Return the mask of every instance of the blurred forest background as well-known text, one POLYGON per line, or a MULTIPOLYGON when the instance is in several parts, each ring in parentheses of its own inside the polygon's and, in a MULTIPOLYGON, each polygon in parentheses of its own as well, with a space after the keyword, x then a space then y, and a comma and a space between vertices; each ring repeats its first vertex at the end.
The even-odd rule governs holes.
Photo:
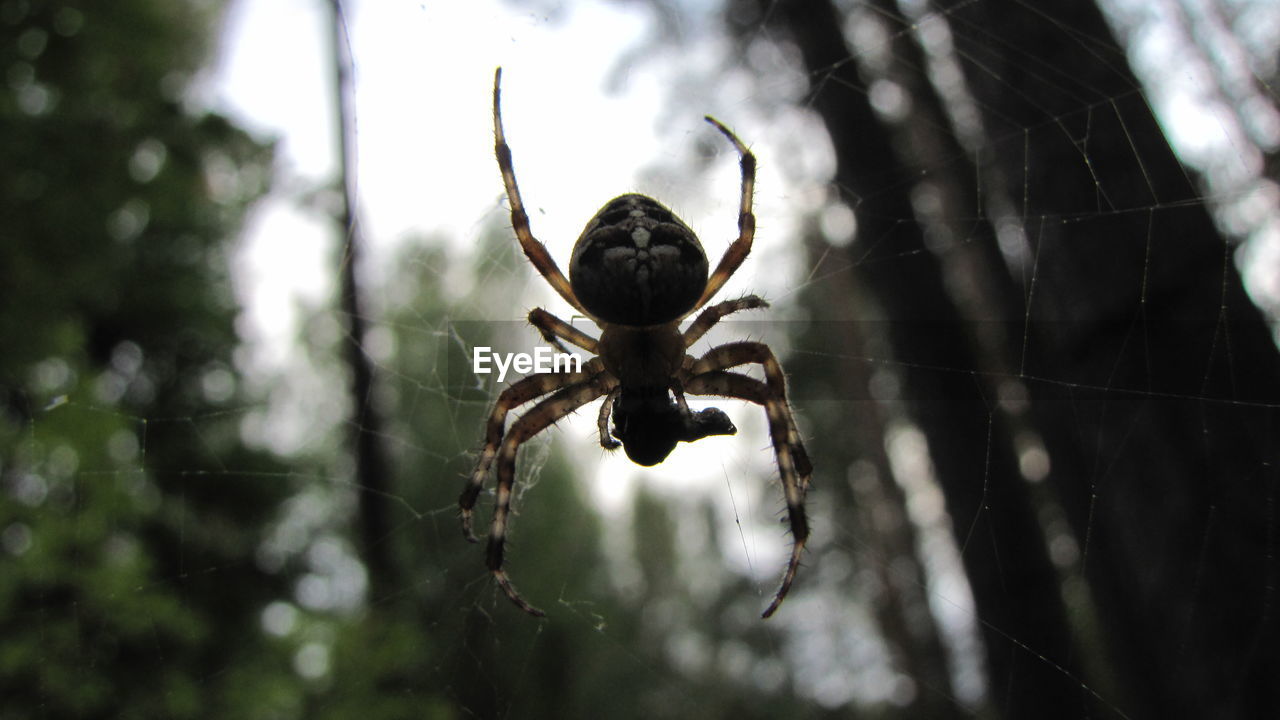
MULTIPOLYGON (((1238 153, 1252 172, 1226 190, 1205 170, 1179 162, 1126 55, 1123 2, 728 0, 714 10, 738 82, 768 55, 803 80, 802 92, 785 101, 759 93, 763 114, 800 107, 830 138, 829 193, 790 239, 810 276, 788 300, 784 363, 816 473, 809 503, 816 531, 795 589, 775 620, 757 619, 775 579, 770 565, 761 584, 726 560, 748 537, 724 523, 720 496, 669 497, 640 485, 619 528, 597 514, 578 480, 591 465, 537 442, 525 450, 511 567, 523 593, 550 614, 537 622, 508 605, 457 528, 455 503, 497 386, 477 383, 466 364, 471 345, 510 342, 505 324, 475 324, 465 340, 448 328, 457 314, 509 319, 531 272, 496 206, 465 265, 446 243, 422 239, 384 283, 398 300, 371 305, 361 282, 357 186, 341 175, 311 201, 333 225, 334 299, 305 322, 296 341, 328 383, 333 430, 304 453, 278 454, 257 436, 271 398, 246 379, 241 308, 229 260, 249 211, 275 178, 272 143, 186 101, 187 86, 210 57, 224 9, 220 2, 0 0, 0 515, 0 718, 438 718, 491 717, 1259 718, 1280 716, 1277 496, 1280 491, 1280 356, 1265 293, 1247 294, 1236 256, 1252 220, 1276 214, 1276 56, 1257 58, 1249 83, 1221 82, 1221 102, 1247 131, 1238 153), (459 271, 472 279, 459 294, 441 279, 459 271)), ((1186 57, 1219 69, 1246 52, 1232 43, 1248 3, 1167 1, 1187 23, 1186 57)), ((655 45, 682 43, 683 3, 651 2, 655 45)), ((351 78, 338 25, 336 66, 316 68, 342 96, 351 78)), ((766 514, 783 506, 775 478, 746 479, 768 489, 766 514)), ((750 542, 785 547, 784 529, 771 523, 750 542)))

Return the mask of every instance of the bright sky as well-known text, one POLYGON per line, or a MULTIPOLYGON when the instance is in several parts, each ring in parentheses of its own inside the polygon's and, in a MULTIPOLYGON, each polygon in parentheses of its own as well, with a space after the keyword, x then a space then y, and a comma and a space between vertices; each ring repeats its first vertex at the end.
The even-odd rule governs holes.
MULTIPOLYGON (((564 183, 541 169, 561 166, 549 150, 573 139, 546 109, 572 106, 585 114, 602 101, 597 63, 572 63, 564 54, 546 51, 557 35, 544 20, 514 18, 496 1, 459 3, 351 2, 347 8, 355 66, 359 181, 362 215, 375 266, 410 235, 436 230, 458 240, 474 236, 481 221, 494 210, 501 189, 491 155, 492 135, 488 109, 493 70, 500 62, 507 65, 508 126, 514 143, 521 137, 540 139, 517 150, 522 172, 537 203, 550 204, 564 183), (554 181, 538 183, 539 174, 554 181)), ((321 0, 285 0, 261 3, 234 2, 217 74, 215 104, 262 134, 279 138, 283 186, 258 212, 245 255, 254 323, 266 338, 287 338, 294 324, 293 307, 298 295, 317 302, 327 296, 333 240, 331 226, 321 215, 298 207, 298 196, 333 179, 336 163, 327 18, 321 0)), ((618 172, 619 178, 598 178, 617 186, 627 182, 627 157, 593 169, 596 173, 618 172)), ((556 216, 538 219, 545 238, 559 237, 556 216)), ((631 26, 619 15, 586 23, 611 20, 620 28, 631 26)), ((286 348, 272 347, 271 360, 279 361, 286 348)), ((584 23, 568 18, 567 29, 584 23)))
MULTIPOLYGON (((526 201, 531 207, 537 232, 557 258, 566 258, 583 224, 609 197, 637 188, 635 174, 665 153, 653 129, 663 119, 687 133, 707 132, 701 117, 710 108, 692 108, 684 118, 659 118, 665 107, 659 76, 673 61, 652 60, 634 64, 617 91, 606 91, 605 73, 614 67, 618 53, 635 46, 649 24, 643 11, 606 3, 572 4, 554 19, 520 13, 495 0, 467 2, 349 2, 346 7, 355 61, 359 181, 362 215, 375 269, 404 240, 435 231, 460 243, 470 242, 498 208, 502 190, 492 153, 490 97, 494 67, 504 66, 504 120, 526 201)), ((281 189, 257 211, 241 270, 251 289, 254 326, 268 339, 270 361, 279 363, 287 349, 270 339, 288 336, 297 296, 320 300, 328 293, 331 229, 319 213, 300 210, 297 197, 333 178, 335 158, 327 20, 322 0, 280 0, 270 3, 234 2, 213 83, 213 105, 261 134, 280 138, 281 189)), ((726 243, 735 224, 736 163, 724 162, 712 177, 723 186, 714 207, 698 213, 675 204, 694 229, 717 223, 726 243)), ((768 162, 762 162, 762 185, 768 187, 768 162)), ((708 234, 709 255, 719 238, 708 234)))

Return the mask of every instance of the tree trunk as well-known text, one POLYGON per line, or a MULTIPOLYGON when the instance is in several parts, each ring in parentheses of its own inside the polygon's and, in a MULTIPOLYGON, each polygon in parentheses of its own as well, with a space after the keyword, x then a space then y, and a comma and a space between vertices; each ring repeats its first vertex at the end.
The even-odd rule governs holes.
POLYGON ((341 314, 346 320, 344 355, 351 372, 352 419, 349 425, 351 448, 354 458, 358 508, 358 531, 361 542, 361 556, 367 569, 370 597, 384 597, 398 587, 392 545, 388 540, 391 534, 390 507, 391 492, 389 462, 381 440, 383 436, 383 419, 374 404, 374 378, 372 364, 364 348, 366 322, 357 274, 362 248, 361 230, 358 220, 353 157, 355 150, 354 125, 352 118, 350 61, 345 23, 340 3, 332 0, 331 8, 335 111, 338 117, 341 204, 336 220, 343 239, 342 252, 339 261, 341 314))
POLYGON ((916 222, 911 196, 919 177, 896 152, 896 143, 905 139, 877 117, 841 30, 843 22, 828 0, 796 0, 771 6, 769 13, 784 25, 798 47, 815 88, 810 104, 825 122, 837 156, 836 184, 858 217, 858 240, 847 252, 860 284, 870 289, 887 319, 885 331, 904 382, 902 392, 910 417, 926 434, 935 471, 944 493, 975 601, 990 674, 994 705, 1010 717, 1079 717, 1081 704, 1068 627, 1057 578, 1011 442, 1007 419, 997 412, 993 390, 977 370, 983 367, 982 350, 945 286, 942 265, 926 243, 922 225, 916 222))
POLYGON ((1128 689, 1114 704, 1131 715, 1157 717, 1265 717, 1280 713, 1280 669, 1277 665, 1275 502, 1277 473, 1276 404, 1280 399, 1280 367, 1272 334, 1244 292, 1227 243, 1216 231, 1199 192, 1172 152, 1103 17, 1092 3, 1059 3, 1046 12, 1011 0, 957 3, 946 13, 989 136, 988 161, 1024 193, 1021 215, 1036 257, 1026 350, 1026 378, 1052 463, 1051 481, 1083 546, 1083 571, 1099 608, 1102 635, 1113 648, 1128 689))

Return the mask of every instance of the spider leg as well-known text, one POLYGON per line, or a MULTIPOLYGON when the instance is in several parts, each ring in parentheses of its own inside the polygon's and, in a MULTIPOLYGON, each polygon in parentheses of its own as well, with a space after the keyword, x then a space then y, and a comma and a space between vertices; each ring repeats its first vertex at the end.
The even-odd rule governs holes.
POLYGON ((497 485, 495 505, 486 554, 487 565, 498 584, 513 603, 522 610, 534 616, 545 616, 544 612, 531 605, 520 596, 503 569, 505 539, 515 478, 517 451, 522 444, 560 419, 573 412, 583 405, 612 392, 617 385, 617 380, 609 373, 600 371, 587 380, 559 389, 552 395, 542 400, 513 424, 503 439, 497 459, 497 485))
POLYGON ((738 137, 724 125, 710 116, 704 118, 731 141, 739 153, 742 178, 739 217, 738 222, 739 236, 729 247, 710 276, 703 293, 691 312, 705 305, 735 272, 748 255, 751 249, 755 230, 755 219, 752 209, 752 200, 756 168, 756 159, 738 137))
POLYGON ((534 266, 559 295, 585 316, 591 316, 582 306, 573 292, 568 280, 561 271, 544 244, 533 235, 516 180, 511 150, 505 139, 500 110, 500 91, 501 67, 495 70, 493 97, 493 105, 495 144, 495 153, 510 205, 513 229, 525 254, 534 266))
POLYGON ((761 343, 744 342, 717 346, 691 366, 692 377, 685 381, 686 391, 692 394, 725 396, 747 400, 765 408, 785 498, 793 541, 791 556, 779 587, 762 617, 768 618, 775 612, 788 593, 798 569, 802 552, 809 535, 809 527, 804 504, 812 473, 812 465, 804 448, 785 394, 785 380, 781 367, 767 346, 761 343), (760 363, 765 369, 766 383, 723 369, 748 363, 760 363))
POLYGON ((689 393, 738 398, 763 406, 766 412, 787 506, 789 523, 793 537, 792 551, 779 586, 762 617, 767 618, 774 614, 787 595, 796 576, 805 544, 809 536, 809 527, 804 505, 812 469, 794 431, 785 402, 778 398, 768 386, 755 379, 729 371, 710 371, 691 379, 686 386, 689 393))
POLYGON ((545 340, 556 347, 562 352, 569 352, 560 340, 563 339, 593 354, 597 354, 598 341, 552 314, 541 308, 535 308, 529 313, 528 320, 533 326, 539 330, 545 340))
POLYGON ((612 409, 620 391, 620 388, 616 388, 607 395, 602 403, 597 420, 601 446, 606 450, 616 450, 622 444, 612 436, 608 426, 612 409))
POLYGON ((742 310, 768 307, 768 303, 754 294, 734 300, 728 300, 704 309, 683 334, 684 345, 686 349, 698 341, 705 333, 725 316, 742 310))
POLYGON ((472 512, 488 471, 503 439, 506 417, 509 411, 557 390, 584 382, 600 373, 604 365, 598 358, 585 364, 580 372, 541 373, 528 376, 507 387, 499 396, 492 409, 486 427, 486 440, 473 471, 459 498, 459 505, 464 536, 471 542, 477 541, 472 529, 472 512))
POLYGON ((764 369, 767 386, 782 402, 789 425, 791 443, 801 474, 808 478, 812 471, 812 466, 800 438, 786 395, 786 382, 783 370, 770 348, 765 343, 749 342, 728 343, 715 347, 687 367, 683 372, 688 375, 697 375, 716 370, 724 370, 746 364, 759 363, 764 369))

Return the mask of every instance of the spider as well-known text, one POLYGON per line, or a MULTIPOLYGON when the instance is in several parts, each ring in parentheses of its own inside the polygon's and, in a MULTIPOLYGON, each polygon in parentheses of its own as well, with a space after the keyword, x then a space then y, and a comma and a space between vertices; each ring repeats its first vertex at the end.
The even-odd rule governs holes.
POLYGON ((564 340, 596 356, 575 371, 535 373, 511 384, 499 396, 488 418, 484 446, 459 500, 463 533, 473 543, 472 512, 492 464, 497 461, 496 499, 487 546, 487 566, 509 600, 534 617, 545 615, 519 595, 504 570, 504 548, 514 483, 517 452, 522 444, 587 403, 604 397, 597 419, 601 446, 610 451, 622 446, 630 460, 646 467, 661 463, 678 443, 737 433, 727 414, 714 407, 695 412, 686 404, 685 394, 738 398, 764 407, 785 496, 793 545, 780 585, 762 616, 768 619, 777 609, 792 585, 809 532, 804 503, 812 470, 787 400, 783 369, 768 346, 759 342, 734 342, 721 345, 696 358, 685 352, 724 316, 743 310, 768 307, 765 301, 754 295, 707 306, 682 333, 680 322, 707 304, 745 260, 752 245, 755 222, 751 207, 756 159, 730 129, 710 116, 704 118, 733 144, 741 158, 739 233, 708 278, 707 256, 694 232, 671 211, 647 195, 623 194, 607 202, 589 222, 573 248, 568 280, 533 232, 516 181, 511 152, 504 135, 500 107, 501 67, 494 75, 493 110, 496 157, 509 201, 513 230, 528 260, 566 302, 601 329, 596 339, 538 307, 527 316, 546 341, 565 352, 564 340), (751 363, 763 366, 764 382, 729 369, 751 363), (536 402, 507 429, 505 421, 509 411, 536 402))

